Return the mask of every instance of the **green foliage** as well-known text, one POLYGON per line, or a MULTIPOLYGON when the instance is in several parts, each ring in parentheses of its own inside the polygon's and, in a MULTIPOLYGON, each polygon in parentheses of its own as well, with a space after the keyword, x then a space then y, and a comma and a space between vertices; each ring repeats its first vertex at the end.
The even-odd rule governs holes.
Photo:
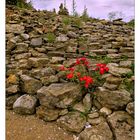
POLYGON ((6 5, 14 5, 20 8, 31 9, 33 9, 32 3, 31 2, 27 3, 26 2, 25 0, 6 0, 6 5))
POLYGON ((135 20, 133 19, 131 20, 126 24, 131 27, 135 27, 135 20))
POLYGON ((54 33, 47 33, 46 38, 47 36, 47 40, 49 43, 53 43, 55 41, 56 35, 55 37, 54 33))
POLYGON ((62 24, 63 23, 66 25, 70 25, 71 23, 71 22, 70 18, 66 17, 65 16, 62 20, 62 24))
POLYGON ((123 56, 122 54, 121 59, 124 61, 128 60, 128 56, 124 55, 123 56))
POLYGON ((99 61, 102 60, 104 64, 105 63, 106 64, 111 63, 112 59, 106 56, 98 56, 100 55, 94 56, 89 56, 91 55, 87 56, 92 59, 99 60, 99 61))
POLYGON ((86 21, 90 18, 89 17, 86 6, 84 6, 84 10, 81 17, 84 21, 86 21))
POLYGON ((123 88, 127 90, 128 92, 132 93, 134 90, 134 82, 131 80, 127 78, 125 78, 122 83, 123 84, 123 88))
POLYGON ((77 17, 78 18, 74 18, 72 21, 72 26, 79 28, 82 28, 83 24, 81 19, 77 17))

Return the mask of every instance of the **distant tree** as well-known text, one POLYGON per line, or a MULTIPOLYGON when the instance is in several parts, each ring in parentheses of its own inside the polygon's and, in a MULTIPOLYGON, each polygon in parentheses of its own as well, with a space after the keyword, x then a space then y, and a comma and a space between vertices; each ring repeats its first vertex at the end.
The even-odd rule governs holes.
POLYGON ((58 14, 63 15, 69 15, 69 13, 66 7, 63 6, 63 3, 61 3, 59 7, 59 9, 58 14))
POLYGON ((108 15, 109 20, 111 20, 111 21, 116 19, 121 18, 123 19, 125 16, 122 12, 116 11, 115 11, 108 13, 108 15))
POLYGON ((133 19, 131 20, 127 23, 127 24, 132 27, 135 27, 135 20, 133 19))
POLYGON ((86 6, 85 4, 83 12, 81 17, 86 20, 86 19, 90 18, 89 17, 86 6))
POLYGON ((31 0, 28 4, 26 0, 6 0, 6 5, 14 5, 19 7, 22 8, 32 9, 33 8, 32 5, 31 0))
POLYGON ((76 4, 75 0, 73 0, 72 3, 72 12, 73 16, 77 16, 78 14, 76 11, 76 4))
POLYGON ((17 4, 17 0, 6 0, 6 5, 16 5, 17 4))
POLYGON ((66 9, 66 0, 64 0, 64 6, 66 9))

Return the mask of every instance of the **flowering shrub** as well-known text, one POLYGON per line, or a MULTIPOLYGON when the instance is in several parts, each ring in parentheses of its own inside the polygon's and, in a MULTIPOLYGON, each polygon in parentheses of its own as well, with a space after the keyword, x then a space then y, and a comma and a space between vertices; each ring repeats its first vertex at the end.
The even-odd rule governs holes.
POLYGON ((93 79, 96 77, 93 77, 94 73, 101 75, 102 75, 109 71, 109 68, 105 65, 107 64, 96 64, 96 66, 94 67, 90 67, 88 60, 86 59, 88 58, 83 57, 81 58, 77 58, 75 64, 70 67, 66 68, 68 67, 61 66, 60 69, 61 71, 65 71, 67 80, 71 80, 69 81, 80 83, 83 87, 89 91, 91 91, 92 88, 93 90, 94 85, 94 81, 97 79, 93 79), (88 71, 90 71, 92 70, 92 74, 88 71), (88 69, 90 68, 90 70, 88 69))

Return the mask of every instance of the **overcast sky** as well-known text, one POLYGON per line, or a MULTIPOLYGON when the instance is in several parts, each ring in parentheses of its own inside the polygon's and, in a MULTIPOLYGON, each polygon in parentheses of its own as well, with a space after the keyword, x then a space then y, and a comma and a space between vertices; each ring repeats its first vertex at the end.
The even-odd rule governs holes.
MULTIPOLYGON (((121 12, 126 16, 124 17, 125 21, 127 21, 131 18, 134 17, 134 0, 75 0, 76 2, 77 8, 75 9, 79 12, 77 13, 82 13, 85 5, 87 5, 86 6, 88 10, 89 15, 93 17, 100 18, 107 18, 109 12, 113 12, 116 11, 121 12)), ((44 10, 42 9, 52 10, 54 8, 58 11, 60 3, 62 3, 65 1, 63 0, 32 0, 33 4, 36 9, 39 9, 44 10)), ((72 10, 72 0, 66 0, 67 2, 67 7, 70 13, 72 10)))

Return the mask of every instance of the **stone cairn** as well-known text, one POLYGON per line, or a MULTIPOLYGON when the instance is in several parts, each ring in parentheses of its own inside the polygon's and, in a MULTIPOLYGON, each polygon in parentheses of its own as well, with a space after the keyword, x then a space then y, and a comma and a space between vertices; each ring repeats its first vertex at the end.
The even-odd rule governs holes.
POLYGON ((118 20, 113 21, 99 20, 96 19, 88 21, 81 21, 81 25, 75 18, 57 14, 46 11, 41 11, 18 9, 14 7, 6 8, 7 15, 6 18, 6 109, 12 109, 17 113, 26 115, 37 114, 37 116, 45 121, 56 121, 59 126, 68 131, 76 133, 79 135, 79 140, 130 140, 134 139, 134 69, 134 30, 132 27, 128 27, 125 22, 118 20), (92 98, 91 94, 87 93, 84 97, 80 94, 81 88, 78 84, 65 81, 62 72, 58 71, 58 67, 62 65, 69 66, 73 64, 77 58, 85 55, 93 66, 97 63, 106 62, 110 72, 102 77, 103 84, 96 89, 96 98, 92 98))

